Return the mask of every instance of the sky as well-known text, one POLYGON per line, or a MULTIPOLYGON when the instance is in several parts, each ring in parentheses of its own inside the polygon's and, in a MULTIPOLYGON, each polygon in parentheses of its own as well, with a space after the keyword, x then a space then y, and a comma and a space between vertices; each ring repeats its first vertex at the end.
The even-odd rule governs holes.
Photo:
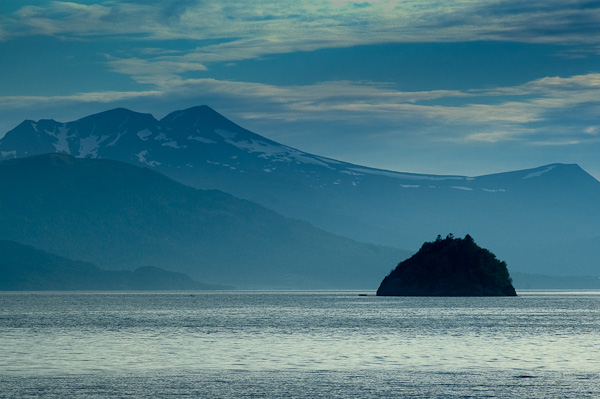
POLYGON ((310 153, 367 166, 406 172, 476 176, 555 163, 576 163, 600 180, 600 7, 600 1, 568 0, 398 0, 394 1, 298 0, 291 1, 117 0, 94 1, 2 0, 0 4, 0 137, 26 119, 53 119, 66 122, 116 107, 152 114, 158 119, 175 110, 206 104, 245 128, 279 142, 310 153))

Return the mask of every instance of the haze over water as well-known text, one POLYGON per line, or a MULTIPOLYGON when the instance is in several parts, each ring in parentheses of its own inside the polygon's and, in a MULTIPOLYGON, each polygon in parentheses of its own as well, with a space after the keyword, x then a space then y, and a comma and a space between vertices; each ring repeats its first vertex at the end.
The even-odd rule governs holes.
POLYGON ((0 372, 1 398, 44 397, 267 397, 332 397, 336 398, 417 397, 500 397, 512 398, 538 397, 598 397, 600 393, 600 292, 535 292, 529 291, 516 298, 404 298, 361 296, 356 292, 241 292, 177 293, 0 293, 0 372))

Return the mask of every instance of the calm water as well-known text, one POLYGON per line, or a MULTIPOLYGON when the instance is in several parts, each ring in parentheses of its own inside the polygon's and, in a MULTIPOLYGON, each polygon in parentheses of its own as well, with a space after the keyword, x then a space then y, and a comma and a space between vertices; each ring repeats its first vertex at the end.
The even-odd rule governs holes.
POLYGON ((0 398, 415 398, 600 398, 600 292, 521 292, 518 298, 386 298, 359 296, 357 292, 231 292, 189 293, 0 293, 0 398))

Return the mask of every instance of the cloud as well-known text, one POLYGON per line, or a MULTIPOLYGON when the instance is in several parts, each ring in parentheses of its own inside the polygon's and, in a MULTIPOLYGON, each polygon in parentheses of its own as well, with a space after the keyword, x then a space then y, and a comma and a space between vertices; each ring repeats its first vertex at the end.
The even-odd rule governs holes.
POLYGON ((131 75, 138 83, 149 84, 158 88, 164 88, 172 85, 172 81, 180 81, 179 75, 189 72, 200 71, 207 71, 206 66, 198 62, 194 62, 193 57, 181 57, 163 56, 150 59, 131 58, 129 59, 110 59, 109 66, 115 71, 122 74, 131 75))
POLYGON ((493 144, 501 142, 521 140, 521 136, 531 135, 533 133, 531 131, 523 130, 513 130, 507 131, 492 131, 471 133, 466 136, 466 141, 489 143, 493 144))
POLYGON ((600 126, 588 126, 590 127, 586 127, 584 130, 585 133, 594 136, 596 136, 600 134, 600 126))
MULTIPOLYGON (((408 1, 404 2, 380 0, 367 2, 314 0, 269 2, 201 1, 133 1, 123 2, 106 0, 90 4, 59 1, 43 2, 36 6, 26 5, 0 20, 0 41, 23 36, 48 35, 66 40, 113 41, 112 49, 105 60, 112 71, 129 76, 136 82, 162 90, 187 79, 190 72, 209 71, 217 63, 229 63, 261 58, 269 55, 383 43, 506 40, 521 42, 569 44, 564 54, 600 53, 600 36, 595 32, 600 16, 600 4, 582 0, 533 2, 511 1, 494 2, 466 0, 451 2, 439 0, 408 1), (175 50, 174 42, 185 40, 190 48, 175 50)), ((551 80, 535 84, 547 86, 552 84, 551 80)), ((500 120, 508 118, 495 113, 500 120)))
POLYGON ((78 103, 91 103, 91 102, 108 104, 119 101, 132 99, 137 100, 146 97, 157 97, 165 94, 158 91, 148 91, 120 92, 116 91, 114 92, 103 92, 81 93, 72 95, 56 96, 0 96, 0 107, 6 110, 36 107, 37 106, 51 105, 57 107, 63 107, 66 105, 78 103))
POLYGON ((559 140, 557 141, 533 141, 532 140, 531 145, 536 146, 569 146, 581 144, 581 141, 577 140, 559 140))
POLYGON ((235 115, 247 121, 254 121, 275 126, 316 123, 326 126, 337 126, 338 130, 361 127, 365 136, 379 134, 386 131, 393 131, 406 137, 414 135, 425 141, 430 140, 461 142, 499 143, 518 140, 535 142, 539 145, 551 143, 567 145, 597 139, 597 112, 600 102, 597 95, 600 73, 561 78, 554 77, 539 79, 516 87, 493 88, 486 90, 440 90, 413 92, 403 92, 383 83, 365 82, 334 81, 302 86, 280 86, 247 82, 226 81, 213 79, 182 79, 175 75, 160 85, 160 89, 134 92, 83 93, 69 96, 39 97, 0 97, 0 106, 6 110, 39 105, 58 107, 73 103, 133 105, 155 103, 154 108, 164 107, 164 103, 195 105, 199 102, 209 104, 229 115, 235 115), (499 100, 491 104, 481 102, 495 96, 499 100), (502 100, 507 93, 511 94, 510 101, 502 100), (446 104, 436 104, 440 99, 446 104), (460 104, 451 104, 456 99, 460 104))
MULTIPOLYGON (((185 83, 194 86, 202 81, 188 80, 190 72, 209 71, 217 63, 230 63, 278 54, 379 43, 471 41, 476 40, 509 40, 542 43, 571 43, 573 51, 599 51, 600 35, 595 34, 593 21, 600 21, 600 4, 574 0, 567 2, 556 0, 530 3, 518 1, 491 2, 466 0, 451 2, 436 0, 402 2, 381 0, 365 2, 309 0, 305 1, 257 2, 171 0, 167 1, 102 1, 92 4, 58 1, 51 1, 34 6, 26 5, 0 20, 0 39, 8 40, 20 36, 47 35, 69 40, 114 40, 114 51, 106 56, 106 64, 114 72, 131 77, 136 82, 164 92, 175 86, 181 89, 185 83), (191 48, 176 50, 172 44, 176 40, 188 40, 191 48)), ((369 84, 365 85, 336 82, 334 89, 339 90, 338 101, 303 99, 289 100, 295 109, 319 114, 319 110, 387 113, 392 112, 432 115, 451 121, 466 116, 481 123, 493 121, 514 121, 519 124, 538 120, 538 111, 528 115, 516 104, 506 103, 502 106, 490 107, 484 104, 460 108, 424 106, 423 101, 427 99, 477 96, 476 92, 445 93, 438 92, 399 93, 369 84), (350 95, 366 97, 356 101, 340 100, 350 95)), ((567 98, 550 95, 540 107, 557 108, 551 102, 568 102, 566 83, 585 89, 590 82, 563 81, 547 78, 522 87, 499 88, 496 96, 531 92, 540 93, 560 89, 567 98)), ((325 84, 318 86, 280 88, 282 98, 294 98, 294 93, 316 95, 322 89, 333 89, 325 84)))
POLYGON ((76 3, 54 1, 45 6, 24 6, 14 13, 10 19, 12 32, 15 36, 34 35, 78 35, 103 34, 108 33, 98 23, 104 17, 110 13, 111 9, 110 7, 95 4, 91 5, 84 5, 76 3))
MULTIPOLYGON (((8 35, 33 35, 40 34, 66 36, 124 35, 129 36, 137 35, 137 39, 209 39, 230 38, 236 40, 229 45, 219 47, 231 60, 240 59, 236 51, 247 49, 249 43, 256 43, 252 51, 246 51, 246 56, 255 57, 266 54, 365 44, 398 42, 500 40, 540 43, 568 43, 586 47, 596 52, 600 41, 596 33, 600 12, 600 4, 583 0, 566 2, 557 0, 541 2, 505 1, 499 2, 426 0, 415 2, 375 1, 361 3, 349 1, 323 1, 319 0, 266 2, 262 1, 238 2, 230 0, 201 2, 189 1, 135 2, 103 1, 93 4, 54 1, 38 6, 25 6, 10 16, 8 35)), ((210 46, 205 52, 210 55, 210 46)))
POLYGON ((416 92, 404 92, 392 89, 383 84, 365 82, 361 83, 344 81, 328 82, 305 86, 277 86, 240 82, 228 82, 213 80, 200 80, 180 82, 181 86, 201 86, 203 91, 225 94, 234 98, 256 98, 271 104, 279 104, 286 110, 306 118, 347 120, 349 118, 383 118, 391 120, 404 118, 421 119, 436 119, 439 123, 468 124, 481 124, 508 123, 516 125, 523 125, 542 122, 558 110, 570 109, 580 106, 591 107, 598 104, 596 80, 600 75, 595 74, 565 78, 540 79, 517 87, 470 91, 448 90, 440 90, 416 92), (461 99, 468 102, 463 105, 423 105, 421 101, 437 99, 461 99), (478 103, 480 97, 499 96, 499 102, 494 105, 478 103), (508 93, 524 97, 523 101, 502 101, 502 96, 508 93))

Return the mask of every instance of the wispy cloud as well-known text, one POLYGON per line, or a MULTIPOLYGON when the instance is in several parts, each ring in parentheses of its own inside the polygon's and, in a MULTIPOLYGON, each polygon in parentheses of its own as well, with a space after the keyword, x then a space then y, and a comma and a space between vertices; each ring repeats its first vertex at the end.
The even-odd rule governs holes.
POLYGON ((101 24, 102 19, 111 13, 111 7, 97 4, 91 5, 86 5, 70 2, 53 1, 45 6, 33 6, 29 5, 21 8, 12 15, 5 19, 5 23, 9 28, 11 34, 15 36, 36 35, 83 35, 110 34, 106 27, 101 24))
POLYGON ((542 43, 570 44, 569 52, 599 52, 600 36, 596 32, 600 19, 600 4, 584 0, 527 2, 509 0, 497 2, 466 0, 451 2, 436 0, 403 1, 375 0, 364 2, 319 0, 268 2, 202 1, 169 1, 99 1, 93 4, 58 1, 23 6, 15 12, 0 18, 0 40, 36 35, 48 35, 67 40, 123 40, 129 44, 108 55, 106 63, 114 72, 130 76, 137 82, 154 85, 160 90, 189 72, 210 70, 212 64, 257 59, 268 55, 381 43, 501 40, 542 43), (193 47, 178 53, 172 50, 172 40, 188 40, 193 47), (145 50, 147 41, 152 41, 153 54, 145 50))
MULTIPOLYGON (((113 103, 127 101, 134 103, 150 97, 168 101, 189 99, 198 102, 198 96, 205 100, 217 101, 221 104, 235 104, 233 112, 243 118, 291 123, 312 121, 330 124, 336 123, 341 127, 350 124, 368 124, 385 127, 395 126, 406 134, 420 134, 424 140, 423 131, 410 132, 402 126, 438 126, 425 131, 435 132, 430 140, 475 141, 492 143, 517 140, 539 140, 540 145, 553 135, 558 138, 555 143, 574 144, 574 138, 579 142, 596 138, 598 133, 596 113, 600 105, 598 95, 600 73, 564 78, 544 78, 518 86, 471 91, 441 90, 414 92, 402 92, 380 83, 338 81, 302 86, 279 86, 246 82, 224 81, 212 79, 180 79, 175 77, 160 90, 129 92, 86 93, 67 96, 45 97, 0 97, 0 105, 6 109, 39 104, 79 102, 113 103), (578 117, 589 110, 590 120, 583 119, 552 135, 551 127, 561 126, 563 116, 576 108, 578 117), (463 105, 437 105, 434 101, 460 99, 463 105), (505 93, 522 96, 523 100, 501 101, 505 93), (500 102, 493 104, 480 103, 481 98, 500 97, 500 102), (441 135, 441 131, 453 131, 452 136, 441 135)), ((373 134, 377 134, 377 129, 372 129, 373 134)))
POLYGON ((156 97, 164 95, 164 92, 154 91, 138 91, 132 92, 118 91, 110 92, 102 92, 82 93, 70 95, 58 96, 0 96, 0 107, 7 111, 17 110, 19 109, 51 105, 53 107, 64 107, 80 103, 96 103, 109 104, 125 100, 139 100, 148 97, 156 97))
MULTIPOLYGON (((58 35, 138 35, 142 39, 175 39, 238 38, 241 48, 246 48, 249 42, 258 41, 266 46, 255 49, 256 55, 283 51, 312 50, 325 47, 403 41, 466 41, 491 39, 533 42, 570 43, 598 45, 600 41, 596 32, 600 14, 600 4, 584 0, 568 1, 551 0, 540 2, 467 0, 450 2, 438 0, 357 2, 351 1, 270 1, 236 2, 231 0, 215 1, 170 1, 161 2, 130 2, 100 1, 94 4, 54 1, 38 6, 24 6, 4 20, 9 35, 39 34, 58 35)), ((235 59, 235 52, 228 54, 235 59)))
POLYGON ((114 71, 124 74, 131 75, 139 83, 152 85, 158 88, 172 87, 173 81, 180 81, 179 75, 187 72, 202 71, 207 71, 206 66, 198 62, 193 62, 193 57, 184 57, 181 59, 172 59, 174 57, 164 56, 154 58, 151 60, 137 58, 123 59, 113 59, 109 61, 109 64, 114 71))

